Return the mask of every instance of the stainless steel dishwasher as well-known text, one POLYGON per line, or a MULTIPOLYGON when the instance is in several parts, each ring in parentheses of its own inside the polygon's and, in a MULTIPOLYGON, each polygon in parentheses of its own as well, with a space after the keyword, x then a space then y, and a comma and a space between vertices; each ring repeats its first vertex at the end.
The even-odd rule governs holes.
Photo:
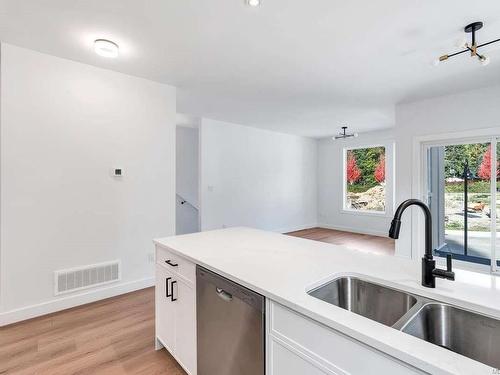
POLYGON ((265 300, 263 296, 197 265, 196 273, 197 277, 197 359, 198 375, 265 375, 265 300))

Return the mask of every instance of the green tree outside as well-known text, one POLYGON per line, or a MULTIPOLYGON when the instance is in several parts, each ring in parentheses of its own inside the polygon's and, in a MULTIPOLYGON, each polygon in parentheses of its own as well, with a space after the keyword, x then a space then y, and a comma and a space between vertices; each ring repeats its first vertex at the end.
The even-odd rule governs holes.
POLYGON ((352 184, 347 184, 347 192, 358 193, 364 192, 373 187, 379 185, 375 178, 374 173, 379 162, 381 155, 385 156, 385 147, 379 146, 381 147, 376 147, 357 149, 348 150, 348 155, 354 156, 358 167, 361 171, 361 176, 358 181, 352 184))

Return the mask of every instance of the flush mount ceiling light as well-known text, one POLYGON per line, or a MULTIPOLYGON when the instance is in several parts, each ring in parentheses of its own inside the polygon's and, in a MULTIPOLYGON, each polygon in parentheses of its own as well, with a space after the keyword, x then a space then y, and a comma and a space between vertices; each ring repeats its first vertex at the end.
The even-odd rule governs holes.
POLYGON ((94 41, 94 49, 95 53, 101 56, 109 58, 115 58, 118 56, 119 52, 119 46, 115 43, 109 40, 103 39, 98 39, 94 41))
POLYGON ((261 4, 261 0, 246 0, 247 5, 253 7, 259 7, 261 4))
POLYGON ((337 135, 331 138, 335 140, 341 139, 344 139, 353 137, 357 137, 359 135, 356 133, 346 133, 347 127, 348 126, 343 126, 341 129, 343 130, 337 135))
POLYGON ((464 49, 455 53, 443 55, 438 58, 433 64, 438 65, 442 62, 447 60, 452 57, 465 53, 470 52, 470 56, 477 59, 484 67, 490 63, 490 58, 478 52, 479 47, 480 48, 500 41, 500 39, 498 39, 478 45, 476 41, 476 32, 483 27, 483 22, 475 22, 468 25, 464 28, 464 33, 471 33, 471 43, 465 42, 460 47, 464 49))

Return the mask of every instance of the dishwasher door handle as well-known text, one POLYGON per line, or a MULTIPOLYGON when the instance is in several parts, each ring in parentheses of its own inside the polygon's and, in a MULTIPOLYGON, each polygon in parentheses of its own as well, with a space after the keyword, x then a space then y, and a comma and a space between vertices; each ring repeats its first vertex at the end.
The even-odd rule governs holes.
POLYGON ((226 302, 231 302, 233 297, 232 296, 231 294, 227 292, 220 288, 216 288, 216 292, 219 297, 226 302))

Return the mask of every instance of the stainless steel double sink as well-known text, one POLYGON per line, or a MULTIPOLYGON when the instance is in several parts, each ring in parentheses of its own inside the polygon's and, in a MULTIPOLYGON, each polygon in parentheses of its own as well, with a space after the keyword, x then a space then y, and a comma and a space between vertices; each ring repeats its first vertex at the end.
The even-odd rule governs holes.
POLYGON ((338 277, 337 278, 308 292, 312 296, 321 300, 396 329, 493 367, 500 368, 500 320, 451 305, 395 289, 356 277, 338 277))

